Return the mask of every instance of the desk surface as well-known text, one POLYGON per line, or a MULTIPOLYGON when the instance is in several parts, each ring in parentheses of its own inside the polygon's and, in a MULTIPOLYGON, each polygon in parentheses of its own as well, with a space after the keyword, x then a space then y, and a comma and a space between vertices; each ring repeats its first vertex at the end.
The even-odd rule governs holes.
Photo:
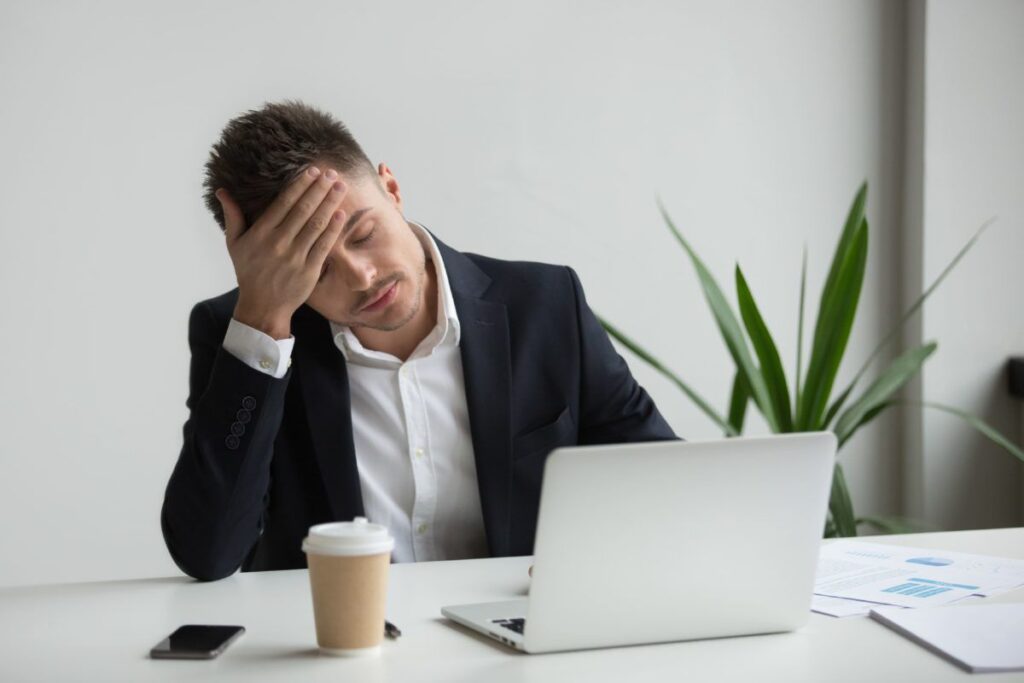
MULTIPOLYGON (((866 618, 836 619, 814 614, 806 627, 794 633, 542 655, 523 655, 445 621, 438 611, 445 604, 509 599, 526 594, 529 557, 393 565, 388 615, 405 633, 399 641, 386 641, 379 659, 343 659, 320 656, 316 650, 307 570, 237 574, 219 582, 201 583, 182 577, 0 589, 0 681, 146 681, 166 680, 271 681, 447 681, 498 683, 509 681, 708 681, 946 681, 970 676, 944 660, 866 618), (214 661, 156 661, 148 659, 148 649, 182 623, 242 624, 248 632, 214 661)), ((1024 558, 1024 528, 873 537, 871 541, 1024 558)), ((984 681, 1024 680, 1023 673, 984 674, 984 681)), ((1024 589, 985 600, 1024 602, 1024 589)))

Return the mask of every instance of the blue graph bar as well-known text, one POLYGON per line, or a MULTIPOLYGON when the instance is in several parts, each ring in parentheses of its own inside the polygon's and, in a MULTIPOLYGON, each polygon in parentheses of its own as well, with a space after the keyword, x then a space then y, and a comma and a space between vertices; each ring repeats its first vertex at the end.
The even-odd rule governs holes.
POLYGON ((915 584, 905 583, 885 589, 883 592, 887 592, 900 593, 907 588, 912 586, 915 584))
POLYGON ((977 590, 979 587, 977 586, 961 584, 950 583, 919 578, 912 578, 908 580, 911 581, 925 583, 938 586, 943 586, 955 588, 960 588, 973 590, 977 590))
MULTIPOLYGON (((881 592, 899 593, 904 595, 920 597, 924 598, 951 590, 948 586, 969 588, 966 586, 960 586, 953 584, 944 584, 942 582, 919 580, 924 583, 905 583, 885 589, 881 592)), ((911 579, 911 581, 920 581, 917 579, 911 579)))

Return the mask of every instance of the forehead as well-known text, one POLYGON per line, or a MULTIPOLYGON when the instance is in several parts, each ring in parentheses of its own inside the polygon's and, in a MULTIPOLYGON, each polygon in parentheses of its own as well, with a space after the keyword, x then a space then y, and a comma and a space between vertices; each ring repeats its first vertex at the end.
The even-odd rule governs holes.
POLYGON ((350 217, 354 217, 358 214, 363 215, 374 213, 385 205, 385 198, 379 190, 374 188, 372 181, 365 181, 350 184, 345 180, 348 188, 340 206, 350 217))

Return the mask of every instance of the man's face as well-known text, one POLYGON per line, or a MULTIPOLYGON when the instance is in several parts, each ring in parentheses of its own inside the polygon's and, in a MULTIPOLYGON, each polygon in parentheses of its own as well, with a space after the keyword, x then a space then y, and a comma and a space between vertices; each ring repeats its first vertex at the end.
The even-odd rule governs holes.
POLYGON ((340 207, 346 214, 346 228, 331 249, 321 272, 321 278, 306 303, 327 319, 357 330, 363 328, 388 332, 401 328, 424 313, 424 288, 426 280, 426 258, 423 247, 401 214, 401 199, 397 182, 383 163, 376 175, 350 174, 342 178, 348 189, 340 207))

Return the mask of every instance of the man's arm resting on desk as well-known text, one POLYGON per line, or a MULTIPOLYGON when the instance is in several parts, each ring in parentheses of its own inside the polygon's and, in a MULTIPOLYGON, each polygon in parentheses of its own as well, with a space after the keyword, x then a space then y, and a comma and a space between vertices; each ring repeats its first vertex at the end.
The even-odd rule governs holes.
POLYGON ((226 329, 215 320, 208 303, 195 306, 189 320, 189 341, 192 354, 187 405, 191 413, 183 429, 184 444, 167 487, 160 521, 169 553, 183 572, 200 580, 217 580, 235 572, 260 537, 269 483, 269 468, 275 438, 280 427, 290 371, 281 380, 248 366, 222 347, 226 329))

